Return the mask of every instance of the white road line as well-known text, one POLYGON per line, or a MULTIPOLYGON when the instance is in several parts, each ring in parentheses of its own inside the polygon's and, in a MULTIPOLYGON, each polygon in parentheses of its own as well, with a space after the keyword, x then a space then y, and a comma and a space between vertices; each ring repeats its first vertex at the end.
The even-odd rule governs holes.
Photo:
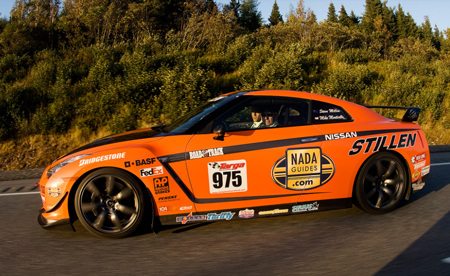
POLYGON ((439 163, 431 164, 431 166, 439 166, 446 165, 450 165, 450 162, 446 162, 448 163, 439 163))
POLYGON ((450 263, 450 257, 448 258, 446 258, 441 261, 445 263, 450 263))
POLYGON ((0 196, 10 196, 21 195, 34 194, 38 194, 41 192, 22 192, 20 193, 6 193, 0 194, 0 196))

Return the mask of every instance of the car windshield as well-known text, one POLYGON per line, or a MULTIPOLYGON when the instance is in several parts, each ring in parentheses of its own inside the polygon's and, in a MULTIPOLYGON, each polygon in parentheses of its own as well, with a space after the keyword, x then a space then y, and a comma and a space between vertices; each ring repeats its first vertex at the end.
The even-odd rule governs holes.
POLYGON ((224 96, 222 97, 214 98, 203 105, 193 110, 187 114, 179 118, 169 125, 159 129, 163 130, 165 133, 174 134, 183 134, 199 122, 208 115, 215 111, 220 107, 234 99, 237 96, 224 96))

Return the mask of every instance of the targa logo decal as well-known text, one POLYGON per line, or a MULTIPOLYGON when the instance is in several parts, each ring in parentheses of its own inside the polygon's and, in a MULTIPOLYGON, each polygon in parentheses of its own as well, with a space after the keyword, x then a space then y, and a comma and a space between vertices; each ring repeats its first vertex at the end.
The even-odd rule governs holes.
POLYGON ((281 157, 275 164, 272 169, 272 177, 275 183, 284 188, 292 190, 304 190, 313 189, 323 185, 329 181, 333 177, 335 169, 333 161, 327 156, 321 153, 321 148, 304 148, 302 149, 288 149, 285 156, 281 157))

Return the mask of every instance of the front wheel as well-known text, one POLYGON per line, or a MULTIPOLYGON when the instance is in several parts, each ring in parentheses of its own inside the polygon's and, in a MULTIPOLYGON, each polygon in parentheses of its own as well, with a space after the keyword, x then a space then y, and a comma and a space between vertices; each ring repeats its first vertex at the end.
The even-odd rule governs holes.
POLYGON ((404 198, 407 187, 408 178, 407 173, 402 161, 395 155, 389 152, 382 152, 370 157, 363 166, 358 174, 357 181, 355 185, 355 197, 360 208, 371 214, 382 214, 392 211, 401 201, 404 198))
POLYGON ((82 225, 89 231, 101 237, 116 238, 122 238, 127 236, 134 232, 139 226, 144 214, 144 202, 142 190, 134 178, 125 172, 115 169, 100 169, 89 174, 80 184, 76 192, 74 205, 77 215, 82 225))

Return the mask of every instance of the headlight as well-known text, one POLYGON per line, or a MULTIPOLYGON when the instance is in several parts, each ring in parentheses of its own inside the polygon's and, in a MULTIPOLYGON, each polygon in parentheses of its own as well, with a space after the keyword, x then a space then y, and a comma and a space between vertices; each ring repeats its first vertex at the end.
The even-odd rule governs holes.
POLYGON ((75 161, 90 155, 92 154, 84 154, 86 155, 81 155, 75 156, 66 160, 55 166, 51 168, 47 171, 47 177, 49 178, 60 169, 68 164, 69 164, 75 161))

